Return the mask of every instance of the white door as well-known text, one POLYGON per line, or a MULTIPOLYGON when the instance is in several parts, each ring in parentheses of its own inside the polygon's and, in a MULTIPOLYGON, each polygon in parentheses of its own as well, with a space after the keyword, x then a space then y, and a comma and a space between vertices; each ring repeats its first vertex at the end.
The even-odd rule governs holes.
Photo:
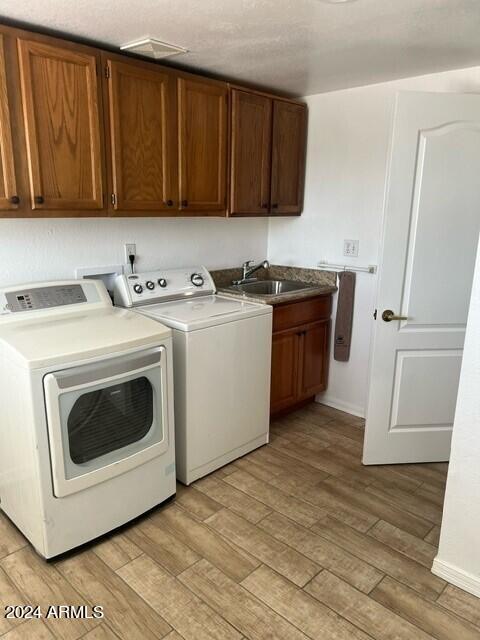
POLYGON ((480 224, 480 95, 467 94, 400 93, 397 100, 385 210, 383 253, 381 262, 363 462, 369 464, 448 461, 466 324, 480 224))

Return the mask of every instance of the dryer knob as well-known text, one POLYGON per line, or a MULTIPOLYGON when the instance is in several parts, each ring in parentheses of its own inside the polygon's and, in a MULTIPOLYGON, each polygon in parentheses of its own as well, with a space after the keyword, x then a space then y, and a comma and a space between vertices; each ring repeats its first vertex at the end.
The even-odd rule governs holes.
POLYGON ((157 280, 160 287, 165 288, 167 285, 167 281, 165 280, 167 279, 161 278, 157 280))
POLYGON ((143 292, 143 286, 140 284, 135 284, 133 288, 135 292, 135 293, 140 294, 143 292))
POLYGON ((204 283, 204 279, 202 275, 198 273, 193 273, 191 276, 191 281, 194 286, 199 287, 203 285, 204 283))
POLYGON ((147 289, 152 290, 155 288, 155 283, 152 281, 147 281, 145 284, 147 289))

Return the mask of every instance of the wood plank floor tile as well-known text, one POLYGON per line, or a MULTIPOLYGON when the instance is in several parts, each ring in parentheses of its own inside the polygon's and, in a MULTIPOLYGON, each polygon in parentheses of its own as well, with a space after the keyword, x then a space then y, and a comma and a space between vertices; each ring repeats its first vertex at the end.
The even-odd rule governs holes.
POLYGON ((142 551, 137 547, 133 541, 128 538, 126 534, 122 532, 111 536, 95 544, 92 548, 96 555, 101 559, 114 571, 130 561, 141 555, 142 551))
MULTIPOLYGON (((253 461, 248 455, 235 462, 236 472, 240 470, 245 472, 264 482, 268 482, 276 477, 280 475, 280 471, 275 467, 269 463, 266 463, 259 460, 253 461)), ((228 478, 223 478, 223 482, 228 482, 228 478)))
MULTIPOLYGON (((118 640, 119 636, 110 629, 107 624, 103 623, 82 637, 82 640, 118 640)), ((170 634, 166 636, 167 640, 170 638, 170 634)))
POLYGON ((437 554, 437 548, 421 539, 393 526, 391 524, 381 520, 374 525, 369 531, 368 534, 388 546, 400 552, 429 569, 432 567, 433 560, 437 554))
MULTIPOLYGON (((45 614, 50 605, 62 604, 79 606, 85 604, 81 596, 57 570, 53 565, 47 563, 35 553, 31 547, 26 547, 2 559, 1 564, 2 568, 14 584, 18 591, 22 593, 28 604, 39 605, 45 614)), ((56 636, 66 640, 75 640, 81 637, 87 632, 99 624, 99 620, 79 619, 70 620, 66 619, 44 618, 45 623, 51 632, 56 636)))
POLYGON ((179 576, 180 580, 199 597, 250 640, 305 640, 307 636, 253 596, 245 589, 230 579, 215 567, 205 560, 202 560, 179 576))
POLYGON ((241 584, 251 593, 306 634, 312 638, 326 640, 369 640, 368 636, 327 607, 301 589, 296 587, 267 567, 262 566, 245 579, 241 584))
POLYGON ((28 544, 27 541, 19 531, 1 511, 0 514, 0 559, 24 547, 28 544))
POLYGON ((400 464, 395 466, 395 470, 396 472, 406 476, 420 481, 425 482, 438 488, 445 488, 445 476, 434 469, 423 464, 400 464))
POLYGON ((313 485, 329 476, 326 473, 315 469, 307 464, 283 453, 281 450, 266 446, 258 449, 250 454, 249 453, 248 459, 260 464, 265 463, 271 469, 273 477, 283 476, 287 473, 293 474, 304 479, 306 484, 313 485))
POLYGON ((302 494, 305 500, 317 506, 330 515, 338 519, 361 532, 365 532, 379 520, 379 516, 372 513, 364 509, 348 497, 344 498, 333 491, 332 488, 323 482, 314 487, 310 487, 304 490, 302 494))
POLYGON ((161 526, 161 522, 157 515, 156 511, 151 517, 141 522, 137 525, 127 530, 127 535, 136 545, 142 552, 146 553, 162 566, 175 575, 180 573, 200 559, 200 556, 192 549, 181 542, 177 537, 164 527, 161 526))
POLYGON ((24 625, 24 620, 17 618, 5 618, 5 607, 11 605, 23 605, 30 604, 26 599, 19 591, 8 576, 0 566, 0 636, 4 634, 23 623, 24 625))
POLYGON ((247 473, 240 470, 224 479, 224 481, 267 505, 268 507, 281 513, 301 524, 309 526, 325 515, 324 512, 314 505, 291 497, 272 485, 267 484, 247 473))
POLYGON ((317 564, 295 550, 290 546, 284 544, 270 535, 265 531, 233 513, 225 509, 210 517, 206 522, 220 534, 232 542, 300 587, 304 586, 307 582, 319 572, 321 568, 317 564))
POLYGON ((229 543, 221 536, 205 524, 199 523, 178 507, 170 506, 158 514, 158 520, 185 544, 191 548, 199 555, 208 560, 230 577, 239 582, 259 566, 259 562, 229 543))
POLYGON ((53 640, 55 637, 41 620, 29 620, 11 630, 2 636, 2 640, 53 640))
POLYGON ((291 441, 290 434, 297 434, 301 436, 309 436, 317 439, 329 445, 343 446, 346 449, 360 454, 363 448, 363 443, 358 441, 357 439, 353 440, 333 429, 328 429, 326 425, 322 425, 315 421, 311 420, 309 414, 306 414, 301 417, 292 418, 278 429, 279 435, 282 435, 291 441))
POLYGON ((338 476, 352 470, 350 466, 347 466, 332 459, 328 448, 317 451, 313 450, 304 444, 302 440, 298 440, 298 442, 291 442, 286 445, 281 447, 280 450, 291 457, 303 462, 307 463, 314 468, 324 472, 330 475, 334 475, 338 476))
POLYGON ((142 556, 118 570, 118 575, 141 597, 158 613, 186 640, 240 640, 241 635, 219 615, 204 603, 179 581, 162 568, 151 559, 146 556, 142 556))
POLYGON ((349 527, 331 518, 326 518, 324 521, 313 526, 312 530, 329 540, 342 547, 366 562, 371 564, 388 575, 413 588, 420 593, 431 599, 436 599, 445 586, 445 582, 431 573, 428 569, 371 537, 360 533, 349 527))
POLYGON ((312 560, 320 566, 326 568, 359 589, 367 593, 381 580, 384 574, 380 571, 332 542, 297 524, 275 512, 263 520, 258 526, 280 541, 290 546, 312 560))
POLYGON ((429 602, 421 597, 414 591, 387 577, 371 592, 371 597, 388 608, 439 640, 450 640, 454 639, 469 640, 480 640, 480 631, 466 622, 461 621, 458 617, 445 610, 437 604, 429 602))
POLYGON ((89 549, 79 554, 57 562, 55 566, 77 591, 88 604, 93 605, 101 604, 104 608, 105 616, 104 620, 122 640, 150 640, 163 638, 171 629, 164 619, 151 609, 116 573, 112 571, 89 549))
POLYGON ((412 534, 423 538, 431 528, 433 523, 421 517, 405 511, 398 507, 392 504, 392 500, 369 492, 370 487, 360 492, 337 479, 330 478, 321 483, 321 486, 329 489, 336 498, 348 501, 354 506, 390 523, 412 534))
POLYGON ((445 493, 445 487, 443 488, 433 487, 427 483, 423 483, 416 491, 415 493, 420 496, 434 503, 443 510, 444 499, 445 493))
POLYGON ((437 525, 436 525, 424 536, 424 540, 428 543, 438 548, 441 528, 437 525))
POLYGON ((198 491, 202 492, 220 504, 248 520, 253 523, 256 523, 270 513, 272 510, 262 503, 214 476, 210 475, 196 482, 195 487, 198 491))
POLYGON ((329 607, 371 636, 377 640, 431 640, 432 637, 369 597, 363 594, 327 571, 323 571, 306 586, 306 591, 325 605, 329 607))
POLYGON ((338 423, 351 424, 358 426, 364 425, 364 420, 350 414, 317 402, 312 402, 299 410, 298 414, 311 414, 319 416, 319 418, 324 417, 329 418, 328 422, 334 421, 338 423))
POLYGON ((439 604, 470 622, 480 629, 480 601, 477 597, 462 590, 449 583, 445 589, 437 600, 439 604))
POLYGON ((202 521, 209 517, 222 508, 223 506, 204 493, 198 492, 194 485, 191 485, 187 487, 178 482, 177 483, 177 490, 175 503, 181 506, 192 515, 202 521))
POLYGON ((428 521, 440 525, 442 517, 442 508, 430 500, 423 497, 417 493, 408 493, 396 487, 380 486, 376 483, 367 487, 366 491, 375 495, 387 501, 390 500, 397 507, 407 512, 428 520, 428 521))

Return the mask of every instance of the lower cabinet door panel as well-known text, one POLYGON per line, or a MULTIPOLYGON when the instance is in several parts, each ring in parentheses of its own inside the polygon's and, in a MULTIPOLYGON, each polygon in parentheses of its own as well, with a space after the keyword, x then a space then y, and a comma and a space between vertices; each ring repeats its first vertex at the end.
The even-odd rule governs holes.
POLYGON ((309 397, 326 389, 328 372, 329 337, 330 331, 330 321, 323 321, 313 324, 307 329, 302 332, 300 339, 300 375, 298 376, 299 382, 299 400, 309 397))
POLYGON ((297 331, 273 334, 272 343, 271 397, 271 413, 275 413, 295 403, 297 398, 298 384, 299 336, 297 331))

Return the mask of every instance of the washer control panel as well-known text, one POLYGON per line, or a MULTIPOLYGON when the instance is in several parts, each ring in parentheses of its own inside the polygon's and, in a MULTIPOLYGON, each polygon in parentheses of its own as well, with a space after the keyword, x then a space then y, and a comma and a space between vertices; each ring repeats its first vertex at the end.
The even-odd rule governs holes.
POLYGON ((181 269, 157 270, 143 273, 125 274, 116 279, 114 287, 114 305, 128 307, 177 299, 184 297, 212 294, 216 292, 215 285, 211 276, 207 269, 202 266, 181 269))

